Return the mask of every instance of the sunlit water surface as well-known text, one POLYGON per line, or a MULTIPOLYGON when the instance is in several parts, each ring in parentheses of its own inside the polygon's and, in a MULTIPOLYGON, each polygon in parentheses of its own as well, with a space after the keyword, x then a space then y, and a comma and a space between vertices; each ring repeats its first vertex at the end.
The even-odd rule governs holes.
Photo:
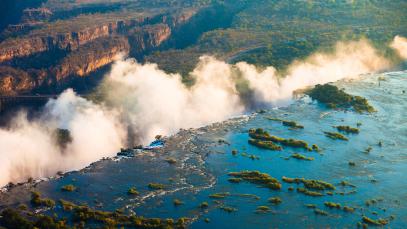
MULTIPOLYGON (((62 178, 40 183, 36 188, 45 196, 57 199, 64 199, 105 210, 113 210, 124 207, 126 212, 151 217, 171 218, 186 217, 194 218, 191 228, 278 228, 331 227, 336 228, 355 227, 364 214, 372 219, 395 217, 388 225, 393 228, 405 228, 407 224, 407 91, 407 72, 395 72, 380 75, 366 76, 361 80, 350 82, 338 82, 337 85, 353 95, 360 95, 367 98, 377 111, 373 114, 359 114, 354 112, 336 111, 330 110, 306 97, 299 99, 288 107, 270 110, 263 114, 258 114, 245 121, 222 127, 216 131, 196 131, 188 137, 191 145, 177 145, 164 152, 138 156, 117 162, 111 161, 98 162, 87 170, 71 173, 62 178), (297 188, 295 184, 282 183, 284 187, 279 191, 275 191, 245 182, 234 184, 227 181, 229 171, 256 170, 269 174, 280 180, 283 176, 325 180, 337 186, 333 196, 312 197, 286 189, 290 186, 297 188), (322 147, 322 153, 311 152, 285 147, 283 151, 270 151, 257 148, 248 144, 248 129, 260 127, 279 137, 300 139, 322 147), (341 125, 355 126, 361 122, 360 134, 348 135, 349 141, 332 140, 326 137, 322 131, 336 131, 332 126, 341 125), (269 117, 296 121, 306 128, 292 131, 278 122, 267 119, 269 117), (325 200, 356 208, 355 213, 347 213, 341 210, 324 207, 325 200), (315 158, 312 162, 288 158, 294 151, 315 158), (165 191, 150 191, 147 186, 150 182, 164 183, 167 187, 165 191), (207 196, 220 192, 228 192, 232 194, 216 203, 207 196), (304 204, 315 204, 318 208, 328 212, 328 216, 317 215, 304 204), (77 192, 69 193, 60 191, 60 187, 66 184, 73 184, 78 188, 77 192), (126 191, 134 185, 142 194, 137 197, 126 196, 126 191), (271 212, 259 214, 255 213, 257 206, 265 205, 271 207, 271 212), (277 206, 272 205, 266 200, 271 197, 280 197, 283 202, 277 206), (228 213, 220 209, 219 205, 235 208, 236 212, 228 213), (171 165, 163 160, 170 157, 178 159, 177 165, 171 165), (243 152, 259 156, 259 161, 242 156, 243 152), (209 209, 203 210, 197 207, 203 201, 209 202, 209 209), (357 187, 343 187, 338 184, 343 180, 351 183, 357 187), (365 201, 371 199, 381 199, 375 204, 366 207, 365 201), (174 206, 173 201, 176 197, 185 203, 179 206, 174 206), (219 139, 224 139, 231 144, 218 144, 219 139), (261 197, 258 199, 240 194, 251 194, 261 197), (240 153, 235 156, 230 153, 234 148, 240 153), (369 153, 363 152, 369 147, 373 147, 369 153), (203 222, 205 218, 211 219, 209 223, 203 222), (354 162, 356 166, 350 166, 348 162, 354 162), (379 76, 383 79, 379 85, 379 76)), ((29 201, 29 195, 21 195, 21 199, 10 203, 29 201)))

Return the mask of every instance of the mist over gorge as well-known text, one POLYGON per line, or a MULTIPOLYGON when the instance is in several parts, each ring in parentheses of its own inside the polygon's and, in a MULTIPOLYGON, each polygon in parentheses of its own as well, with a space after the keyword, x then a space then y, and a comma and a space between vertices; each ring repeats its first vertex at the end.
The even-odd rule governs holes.
MULTIPOLYGON (((69 88, 56 99, 51 99, 36 118, 28 120, 23 111, 11 121, 9 127, 0 129, 0 144, 4 150, 0 151, 0 186, 12 182, 22 182, 31 177, 35 178, 53 176, 56 172, 79 169, 103 157, 113 156, 123 147, 133 147, 126 143, 139 144, 146 144, 153 140, 155 135, 170 135, 175 133, 181 128, 189 128, 198 127, 246 113, 255 108, 279 106, 289 104, 295 90, 310 86, 346 79, 356 79, 361 75, 381 71, 390 67, 392 63, 382 56, 365 40, 337 44, 333 53, 316 53, 302 61, 295 61, 288 68, 286 75, 282 75, 272 66, 262 69, 246 63, 228 64, 213 57, 207 56, 201 57, 200 62, 190 74, 196 81, 190 88, 181 82, 181 75, 167 73, 151 63, 141 64, 132 59, 121 58, 115 62, 99 89, 103 97, 102 101, 97 103, 78 96, 69 88), (72 141, 63 149, 56 144, 53 134, 57 128, 70 130, 72 141), (134 134, 128 135, 129 130, 134 134), (135 139, 128 139, 130 135, 135 139)), ((392 47, 402 51, 405 44, 392 47)))

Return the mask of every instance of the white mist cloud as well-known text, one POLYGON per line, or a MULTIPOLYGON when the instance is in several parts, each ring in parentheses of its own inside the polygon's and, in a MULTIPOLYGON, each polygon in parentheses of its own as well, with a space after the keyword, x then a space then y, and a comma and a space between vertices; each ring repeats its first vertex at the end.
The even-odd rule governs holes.
POLYGON ((141 142, 147 143, 157 134, 166 135, 174 133, 180 128, 196 127, 223 120, 229 117, 240 114, 256 103, 264 105, 281 105, 290 100, 294 91, 309 86, 335 81, 346 78, 353 78, 363 74, 384 69, 390 64, 377 54, 375 49, 365 40, 355 42, 338 43, 334 53, 317 53, 303 61, 295 62, 291 65, 286 76, 281 75, 271 66, 263 70, 259 70, 254 66, 242 62, 235 65, 231 65, 207 56, 201 58, 199 63, 191 74, 197 82, 189 89, 181 81, 181 76, 177 74, 168 74, 158 68, 156 64, 140 64, 132 60, 120 60, 113 65, 112 70, 104 85, 107 101, 125 114, 126 118, 141 142))
POLYGON ((204 57, 198 66, 191 74, 196 77, 196 84, 188 89, 181 81, 181 76, 177 74, 168 74, 158 69, 157 65, 153 64, 140 65, 133 60, 125 60, 119 61, 113 66, 111 74, 106 83, 107 93, 107 101, 123 112, 130 125, 136 133, 142 143, 146 143, 152 139, 156 134, 162 134, 167 135, 175 132, 180 128, 185 128, 201 126, 213 122, 221 121, 233 115, 240 114, 243 110, 235 85, 231 77, 230 66, 215 60, 209 57, 204 57))
POLYGON ((318 84, 323 84, 336 81, 347 78, 354 78, 364 74, 378 71, 390 66, 389 62, 378 54, 376 50, 365 40, 350 42, 345 43, 341 42, 336 45, 335 53, 317 53, 312 55, 303 61, 296 61, 289 66, 287 75, 280 75, 273 67, 269 67, 259 73, 254 66, 244 63, 238 63, 237 66, 244 78, 248 79, 250 88, 254 91, 257 100, 261 100, 268 103, 280 104, 290 100, 294 91, 300 89, 318 84))
POLYGON ((290 100, 294 91, 309 86, 350 78, 354 78, 362 74, 378 71, 389 66, 389 62, 377 54, 375 49, 366 40, 338 44, 334 53, 317 53, 302 61, 296 61, 288 68, 287 75, 282 75, 271 66, 261 70, 244 62, 232 65, 208 56, 202 58, 197 66, 191 74, 197 83, 190 87, 183 85, 179 74, 169 74, 159 69, 156 64, 140 64, 131 59, 117 61, 103 83, 100 90, 104 96, 103 104, 98 104, 77 96, 72 90, 67 90, 55 100, 50 100, 44 108, 39 118, 28 121, 25 115, 17 116, 9 127, 0 129, 0 186, 10 181, 15 182, 23 181, 30 177, 41 177, 53 175, 60 170, 64 171, 81 168, 94 161, 106 156, 112 156, 129 141, 130 145, 138 143, 148 143, 158 134, 166 135, 176 133, 179 129, 202 126, 244 113, 255 105, 280 105, 290 100), (73 140, 63 150, 55 144, 53 134, 56 128, 69 129, 73 140))
POLYGON ((123 144, 126 135, 118 121, 116 113, 105 109, 102 107, 75 95, 72 90, 68 90, 63 93, 55 100, 50 100, 45 107, 39 119, 28 121, 27 116, 23 113, 13 120, 9 128, 5 129, 0 129, 0 143, 1 147, 0 156, 0 186, 6 184, 11 181, 16 182, 24 181, 31 177, 36 178, 54 175, 58 171, 64 171, 82 168, 92 162, 101 158, 114 155, 120 148, 123 144), (67 145, 64 150, 57 146, 53 136, 57 128, 68 129, 72 137, 72 142, 67 145))
POLYGON ((407 59, 407 38, 400 36, 396 36, 390 46, 391 47, 398 53, 401 58, 406 59, 407 59))

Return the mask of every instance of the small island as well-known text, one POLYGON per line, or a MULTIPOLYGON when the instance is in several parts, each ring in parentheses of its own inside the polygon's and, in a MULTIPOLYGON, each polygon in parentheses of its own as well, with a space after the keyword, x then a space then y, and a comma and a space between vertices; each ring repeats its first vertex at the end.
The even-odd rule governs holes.
POLYGON ((370 105, 366 99, 360 96, 354 96, 349 94, 335 86, 330 84, 326 84, 322 85, 318 84, 312 89, 305 93, 313 99, 318 101, 326 105, 330 108, 336 109, 339 108, 346 109, 353 108, 356 112, 361 113, 372 113, 376 110, 370 105))

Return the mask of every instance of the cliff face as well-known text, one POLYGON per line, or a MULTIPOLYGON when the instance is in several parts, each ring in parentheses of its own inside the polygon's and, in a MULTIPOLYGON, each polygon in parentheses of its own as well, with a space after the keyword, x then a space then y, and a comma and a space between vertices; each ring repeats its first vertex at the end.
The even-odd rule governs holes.
POLYGON ((95 42, 90 43, 84 46, 79 50, 75 51, 71 53, 66 57, 56 66, 50 69, 50 74, 56 77, 55 78, 56 82, 61 82, 69 76, 74 75, 81 77, 86 76, 92 72, 114 61, 119 54, 128 55, 130 47, 126 38, 119 36, 114 37, 103 38, 95 40, 95 42))
MULTIPOLYGON (((140 57, 145 53, 157 48, 172 35, 172 30, 187 22, 195 12, 190 10, 185 12, 158 14, 152 17, 148 16, 129 18, 110 21, 106 23, 90 25, 89 27, 72 25, 72 29, 61 33, 50 29, 53 33, 33 32, 20 38, 6 40, 0 43, 0 95, 13 95, 29 93, 39 88, 46 88, 63 85, 76 77, 85 77, 102 67, 112 63, 118 54, 130 55, 136 57, 140 57), (63 53, 53 64, 44 68, 44 63, 37 67, 38 63, 23 67, 17 64, 33 58, 40 54, 52 59, 56 49, 63 53), (19 58, 18 62, 14 61, 19 58)), ((43 9, 30 10, 26 11, 26 21, 33 21, 38 19, 47 20, 51 12, 43 9)))
POLYGON ((152 50, 158 47, 166 40, 170 37, 171 33, 171 28, 166 24, 158 24, 150 27, 150 25, 134 29, 135 30, 130 31, 128 38, 131 46, 131 54, 134 56, 140 55, 144 52, 152 50))

